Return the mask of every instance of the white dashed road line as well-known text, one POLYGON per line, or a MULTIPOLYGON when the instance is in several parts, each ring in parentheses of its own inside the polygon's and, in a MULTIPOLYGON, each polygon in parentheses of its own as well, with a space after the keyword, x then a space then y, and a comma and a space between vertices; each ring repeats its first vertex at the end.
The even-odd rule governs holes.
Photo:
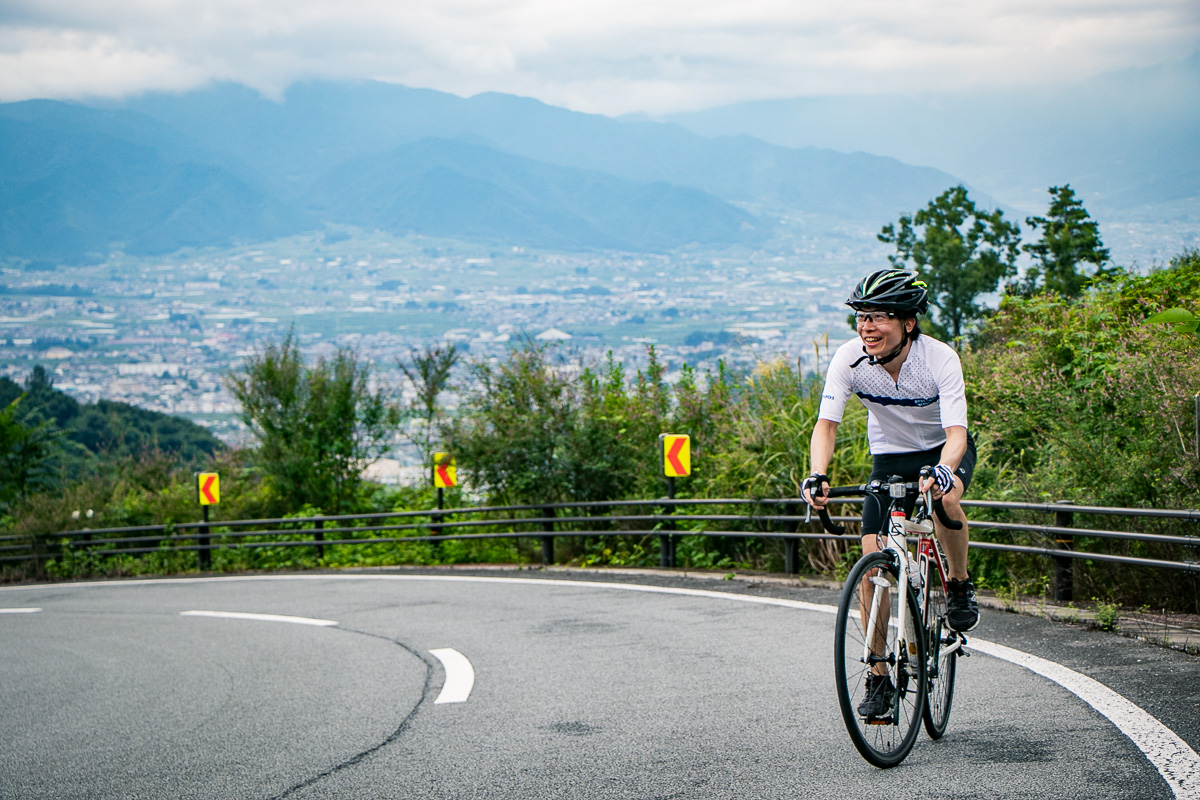
POLYGON ((475 675, 473 668, 468 659, 459 652, 450 648, 443 648, 428 651, 442 663, 446 675, 446 679, 441 692, 434 702, 440 704, 465 702, 468 698, 474 685, 475 675))
POLYGON ((202 617, 288 623, 324 627, 330 627, 338 625, 337 621, 293 616, 236 612, 229 612, 194 610, 180 612, 180 616, 202 617))
POLYGON ((42 608, 0 608, 0 614, 28 614, 42 612, 42 608))

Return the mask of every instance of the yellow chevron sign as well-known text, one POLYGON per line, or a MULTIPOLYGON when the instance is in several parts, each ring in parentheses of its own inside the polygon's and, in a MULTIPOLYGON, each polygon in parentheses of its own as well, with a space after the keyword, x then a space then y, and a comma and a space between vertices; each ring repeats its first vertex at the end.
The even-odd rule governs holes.
POLYGON ((660 438, 662 449, 664 475, 668 477, 684 477, 689 476, 691 471, 690 448, 690 435, 661 434, 660 438))

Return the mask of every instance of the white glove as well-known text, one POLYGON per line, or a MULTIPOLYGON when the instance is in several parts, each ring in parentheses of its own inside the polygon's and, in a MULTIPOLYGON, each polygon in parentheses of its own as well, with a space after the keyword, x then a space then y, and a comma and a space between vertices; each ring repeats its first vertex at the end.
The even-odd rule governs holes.
POLYGON ((954 479, 952 470, 947 465, 939 464, 934 467, 934 480, 939 490, 944 494, 950 492, 954 485, 954 479))

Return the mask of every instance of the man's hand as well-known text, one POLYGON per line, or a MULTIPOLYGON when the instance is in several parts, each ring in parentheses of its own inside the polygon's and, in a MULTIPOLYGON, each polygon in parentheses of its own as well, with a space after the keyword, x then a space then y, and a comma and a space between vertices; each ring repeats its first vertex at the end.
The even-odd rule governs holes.
POLYGON ((802 495, 807 503, 819 509, 825 507, 828 502, 829 477, 821 473, 814 472, 802 482, 801 489, 802 495))
POLYGON ((952 470, 946 464, 938 464, 933 469, 933 474, 923 480, 920 485, 920 492, 932 491, 933 500, 940 499, 951 491, 954 487, 954 476, 952 470))

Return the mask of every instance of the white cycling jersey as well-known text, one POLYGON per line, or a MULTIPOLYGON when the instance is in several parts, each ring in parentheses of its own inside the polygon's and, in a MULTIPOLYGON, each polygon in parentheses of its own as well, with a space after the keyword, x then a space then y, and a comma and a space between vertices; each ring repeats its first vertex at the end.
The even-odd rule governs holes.
POLYGON ((893 380, 882 365, 870 365, 866 359, 852 368, 852 364, 864 355, 862 338, 855 338, 838 348, 830 363, 818 417, 840 423, 848 396, 856 394, 868 410, 868 437, 872 455, 924 451, 940 446, 946 442, 945 428, 953 426, 967 427, 967 411, 964 380, 959 356, 953 347, 922 334, 912 343, 897 380, 893 380))

